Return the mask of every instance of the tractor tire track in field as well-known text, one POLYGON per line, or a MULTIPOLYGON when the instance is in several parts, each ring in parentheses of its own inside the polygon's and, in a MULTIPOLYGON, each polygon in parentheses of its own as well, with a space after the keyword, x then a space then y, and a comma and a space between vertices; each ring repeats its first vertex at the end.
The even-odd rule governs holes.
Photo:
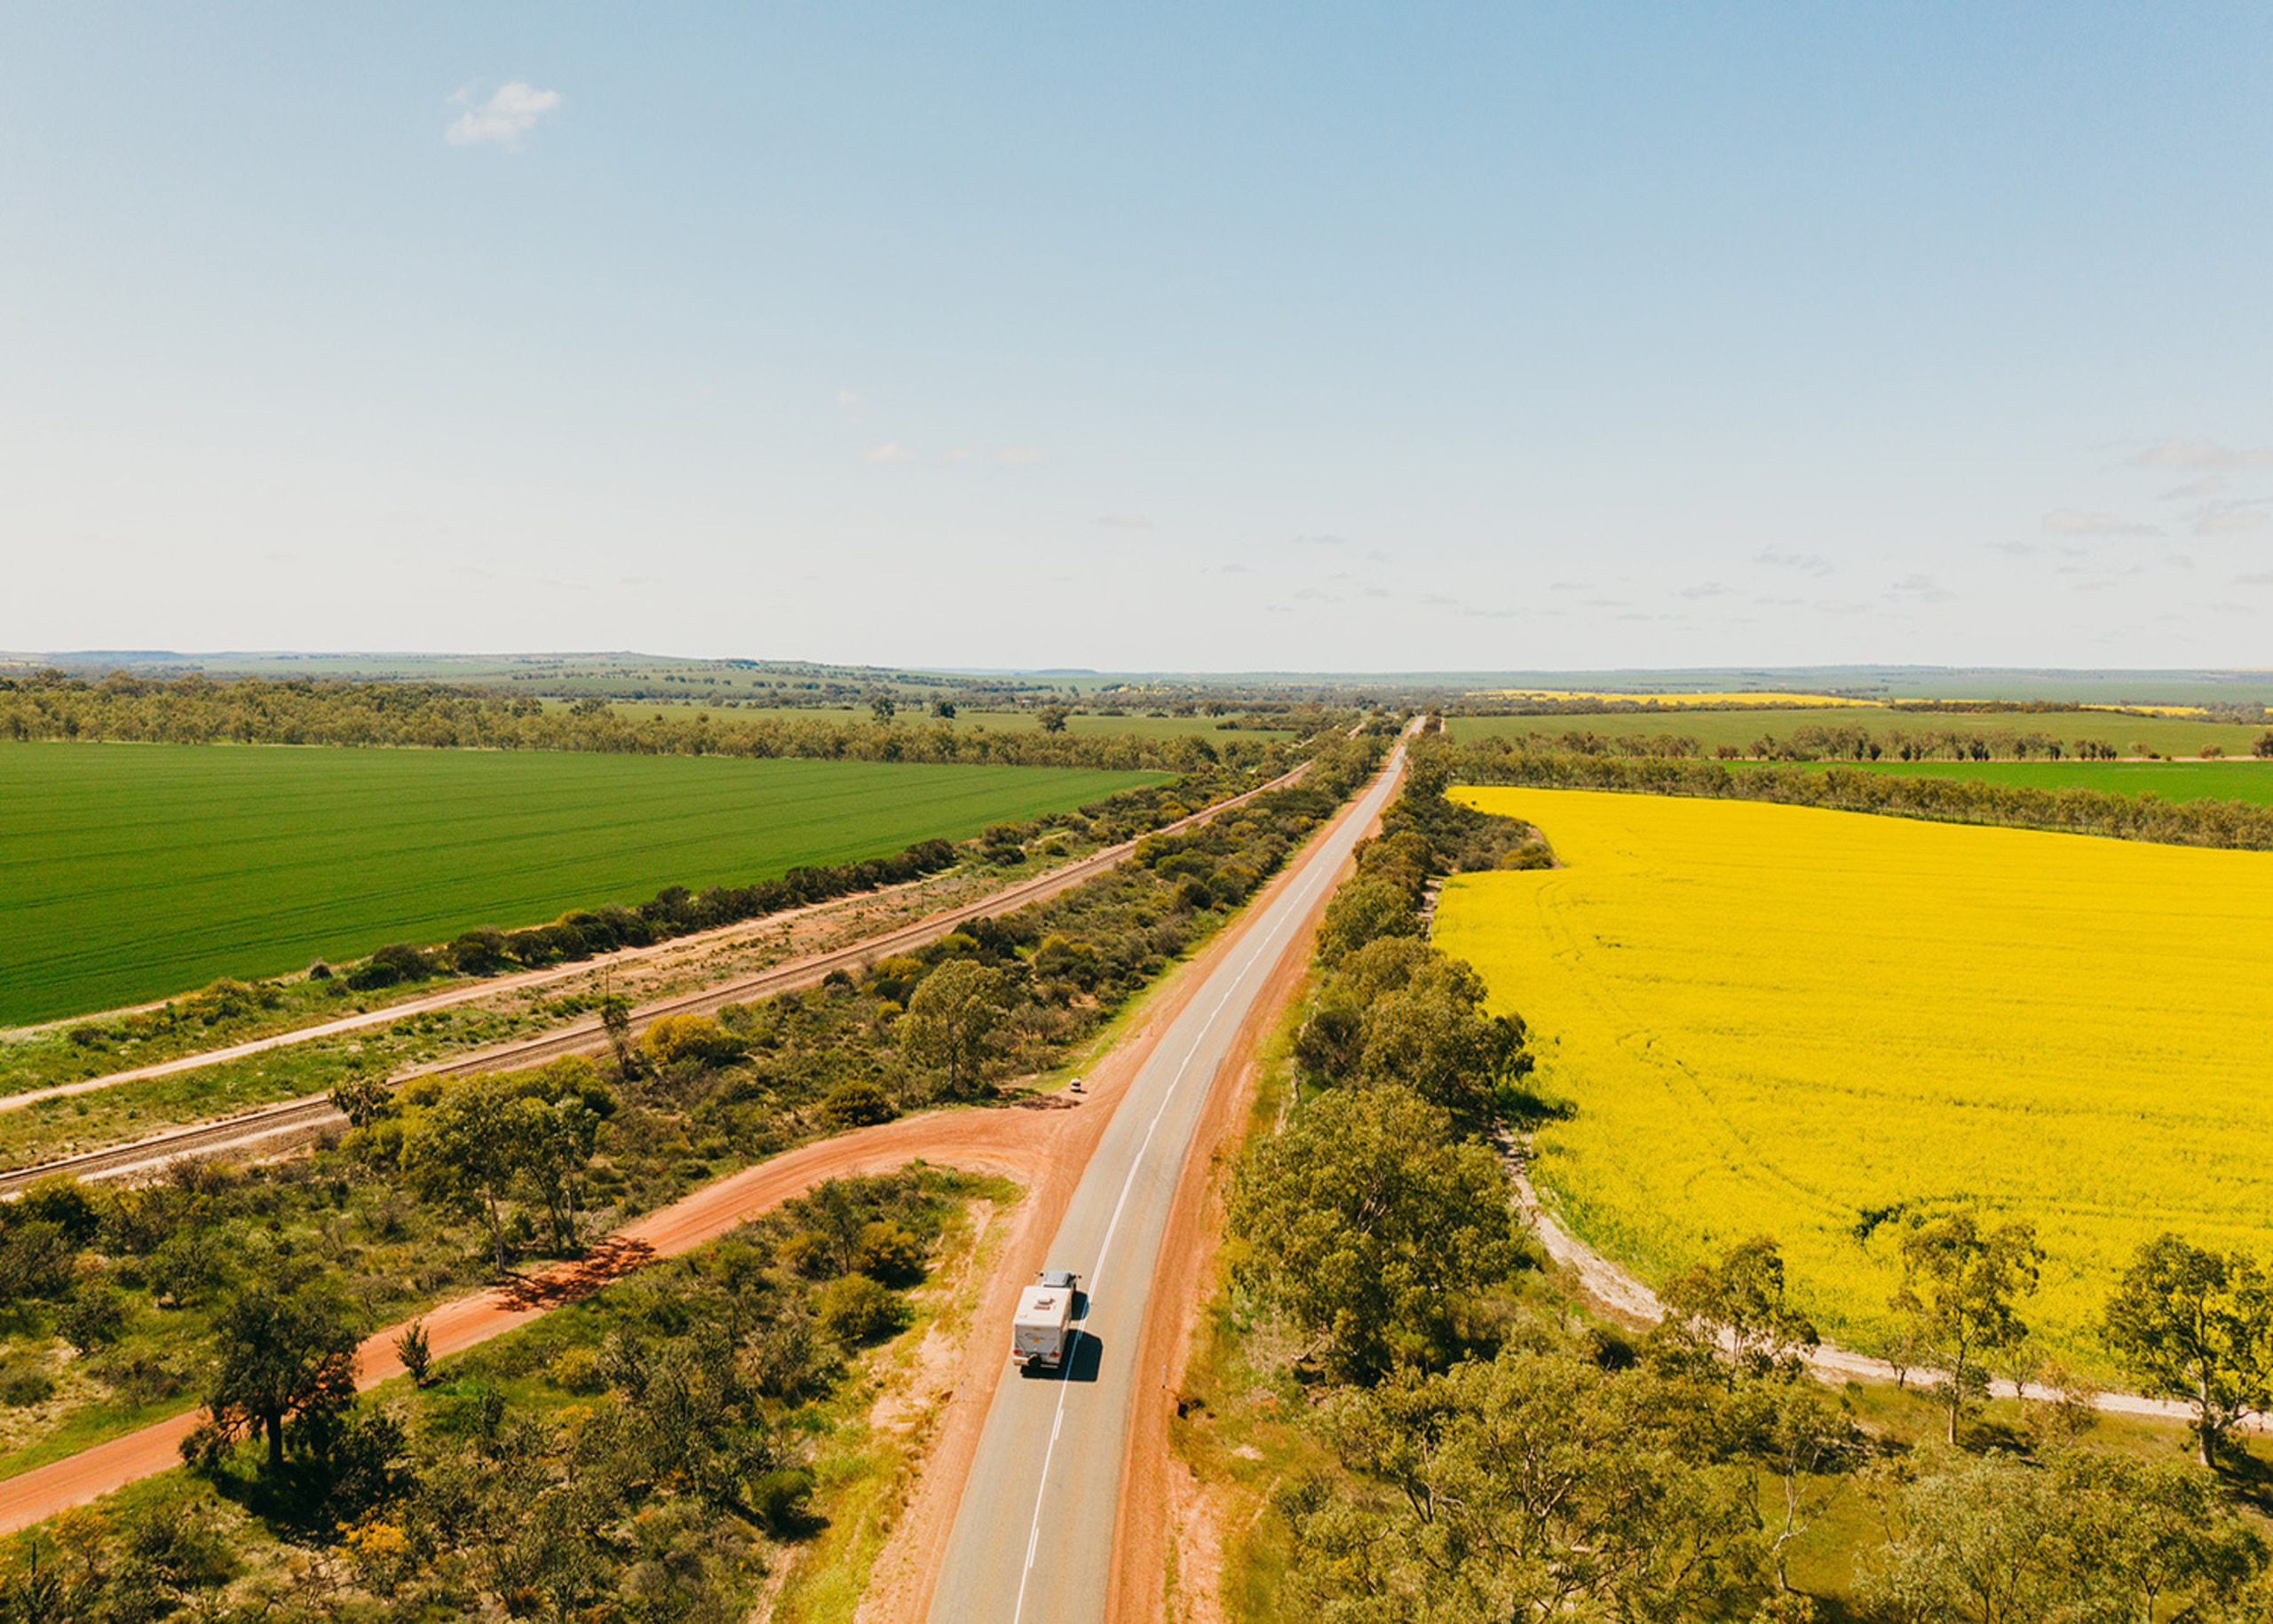
MULTIPOLYGON (((647 1004, 634 1011, 634 1022, 643 1026, 664 1016, 712 1012, 725 1004, 794 991, 819 983, 831 971, 933 942, 969 921, 1050 899, 1125 861, 1143 839, 1192 827, 1302 778, 1308 764, 1147 834, 949 909, 836 948, 647 1004)), ((242 1150, 261 1153, 278 1151, 345 1121, 325 1095, 312 1095, 217 1121, 176 1128, 144 1138, 0 1173, 0 1199, 45 1177, 111 1178, 149 1175, 174 1160, 242 1150)), ((597 968, 782 924, 785 913, 595 959, 471 985, 377 1010, 124 1072, 0 1099, 0 1111, 174 1073, 395 1020, 597 968)), ((597 1018, 404 1072, 390 1080, 398 1085, 418 1077, 527 1067, 573 1054, 605 1051, 608 1038, 597 1018)))

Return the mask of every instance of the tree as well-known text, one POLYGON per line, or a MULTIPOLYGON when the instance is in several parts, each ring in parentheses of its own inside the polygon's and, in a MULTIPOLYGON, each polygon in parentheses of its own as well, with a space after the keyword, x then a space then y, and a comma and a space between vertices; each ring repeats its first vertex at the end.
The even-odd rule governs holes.
POLYGON ((1948 1443, 1955 1445, 1960 1413, 1987 1390, 1986 1359, 2021 1343, 2028 1329, 2018 1315, 2018 1302, 2034 1291, 2043 1256, 2031 1224, 2016 1221, 1985 1231, 1973 1213, 1963 1211, 1912 1224, 1900 1241, 1903 1283, 1889 1302, 1913 1323, 1928 1363, 1944 1373, 1948 1443))
POLYGON ((1998 1454, 1978 1458, 1930 1455, 1889 1495, 1889 1539, 1864 1571, 1864 1595, 1884 1616, 1901 1624, 1938 1624, 1959 1619, 1993 1624, 2044 1620, 2094 1620, 2222 1618, 2265 1569, 2265 1542, 2225 1501, 2211 1475, 2180 1461, 2146 1462, 2105 1451, 2067 1449, 2039 1467, 1998 1454))
POLYGON ((545 1208, 557 1250, 569 1253, 579 1246, 578 1220, 584 1203, 584 1179, 596 1151, 601 1118, 582 1097, 572 1094, 551 1103, 530 1102, 522 1106, 527 1130, 517 1161, 517 1169, 545 1208))
POLYGON ((1465 1359, 1441 1374, 1394 1376, 1376 1388, 1338 1393, 1323 1406, 1322 1430, 1345 1467, 1386 1485, 1387 1495, 1349 1492, 1311 1480, 1280 1500, 1297 1535, 1287 1616, 1445 1624, 1474 1620, 1662 1620, 1742 1617, 1738 1604, 1757 1583, 1761 1549, 1755 1485, 1748 1466, 1702 1462, 1690 1436, 1694 1390, 1640 1368, 1613 1377, 1570 1351, 1509 1350, 1490 1359, 1465 1359))
POLYGON ((318 1422, 335 1418, 352 1406, 354 1396, 352 1361, 358 1341, 343 1302, 313 1288, 285 1295, 257 1287, 229 1304, 215 1320, 217 1375, 207 1404, 215 1426, 226 1438, 258 1431, 266 1437, 268 1467, 273 1471, 283 1465, 286 1422, 318 1422))
POLYGON ((619 995, 603 997, 600 1008, 602 1024, 617 1063, 619 1076, 627 1080, 638 1075, 638 1063, 631 1039, 631 1013, 630 1001, 619 995))
POLYGON ((425 1386, 432 1358, 431 1340, 424 1321, 414 1321, 394 1340, 393 1348, 415 1387, 425 1386))
POLYGON ((432 1196, 483 1212, 491 1233, 495 1271, 503 1275, 508 1264, 501 1202, 516 1172, 521 1168, 535 1125, 531 1119, 540 1108, 510 1095, 495 1077, 476 1076, 450 1089, 422 1113, 405 1147, 404 1162, 414 1181, 432 1196))
POLYGON ((332 1089, 329 1097, 333 1107, 347 1119, 352 1128, 363 1129, 388 1113, 393 1108, 393 1097, 384 1075, 363 1073, 347 1078, 332 1089))
POLYGON ((1369 1081, 1399 1081, 1452 1113, 1458 1126, 1474 1131, 1490 1121, 1499 1107, 1501 1085, 1528 1069, 1525 1026, 1517 1016, 1492 1017, 1484 1013, 1485 986, 1470 967, 1427 948, 1406 984, 1395 990, 1359 998, 1364 1010, 1358 1025, 1359 1074, 1369 1081))
POLYGON ((912 1065, 942 1073, 944 1091, 951 1097, 961 1096, 977 1079, 1009 1009, 1010 982, 1002 970, 968 959, 955 959, 934 968, 917 986, 900 1020, 899 1037, 903 1053, 912 1065))
POLYGON ((1791 1545, 1804 1535, 1843 1489, 1837 1477, 1854 1464, 1863 1447, 1863 1435, 1843 1404, 1814 1381, 1794 1380, 1753 1384, 1745 1396, 1759 1407, 1751 1451, 1775 1477, 1780 1488, 1783 1505, 1781 1525, 1770 1530, 1769 1553, 1779 1590, 1790 1590, 1786 1566, 1791 1545))
POLYGON ((1048 734, 1062 734, 1065 730, 1068 718, 1071 713, 1065 706, 1053 704, 1041 709, 1037 715, 1038 725, 1041 732, 1048 734))
POLYGON ((1411 896, 1401 887, 1387 880, 1358 878, 1342 886, 1329 903, 1319 926, 1315 951, 1320 962, 1329 965, 1373 941, 1384 937, 1414 937, 1419 934, 1419 919, 1411 896))
POLYGON ((897 703, 891 694, 879 693, 871 699, 870 707, 873 719, 879 725, 889 725, 896 716, 897 703))
POLYGON ((1717 1264, 1699 1264, 1669 1280, 1659 1294, 1666 1315, 1659 1332, 1662 1342, 1684 1361, 1719 1366, 1724 1358, 1731 1385, 1738 1376, 1797 1375, 1802 1356, 1820 1343, 1815 1326, 1786 1301, 1785 1271, 1778 1247, 1771 1237, 1759 1236, 1732 1246, 1717 1264))
POLYGON ((950 699, 939 698, 933 701, 931 707, 932 717, 943 720, 954 720, 957 714, 957 703, 950 699))
POLYGON ((2219 1445, 2233 1425, 2273 1404, 2273 1289, 2261 1265, 2240 1252, 2220 1256, 2167 1233, 2140 1247, 2105 1309, 2102 1333, 2110 1349, 2150 1396, 2180 1400, 2194 1408, 2200 1464, 2213 1467, 2219 1445))
POLYGON ((1449 1115, 1400 1086, 1384 1085, 1323 1093, 1305 1105, 1279 1137, 1255 1142, 1238 1168, 1229 1214, 1239 1278, 1320 1344, 1331 1366, 1345 1376, 1369 1380, 1398 1367, 1441 1367, 1465 1343, 1463 1307, 1518 1266, 1507 1182, 1496 1156, 1485 1145, 1456 1138, 1449 1115))

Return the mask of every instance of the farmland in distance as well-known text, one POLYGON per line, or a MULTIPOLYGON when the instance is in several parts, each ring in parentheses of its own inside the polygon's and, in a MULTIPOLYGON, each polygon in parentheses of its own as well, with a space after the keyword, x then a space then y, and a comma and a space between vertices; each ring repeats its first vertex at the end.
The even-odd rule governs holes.
POLYGON ((1160 775, 1057 768, 457 750, 102 744, 0 745, 0 1026, 31 1022, 171 994, 218 977, 276 974, 321 958, 354 957, 390 940, 437 940, 472 926, 536 923, 573 907, 641 901, 665 886, 745 883, 802 865, 827 865, 891 853, 921 838, 964 839, 988 825, 1072 808, 1160 775))
POLYGON ((1970 780, 2044 789, 2086 788, 2127 796, 2151 794, 2169 801, 2218 800, 2273 804, 2273 761, 2239 760, 2234 761, 2106 762, 1952 762, 1935 761, 1827 764, 1899 775, 1970 780))
POLYGON ((2035 1222, 2049 1257, 2029 1319, 2055 1347, 2097 1360, 2090 1327, 2132 1248, 2166 1229, 2203 1246, 2273 1246, 2262 1171, 2273 1160, 2273 1120, 2261 1110, 2273 1021, 2262 991, 2273 979, 2273 855, 1910 820, 1781 805, 1576 791, 1456 789, 1457 799, 1539 825, 1564 867, 1457 876, 1440 899, 1434 939, 1485 974, 1496 1002, 1530 1021, 1540 1058, 1541 1091, 1574 1107, 1537 1135, 1534 1174, 1580 1233, 1653 1279, 1759 1232, 1781 1240, 1797 1297, 1841 1342, 1869 1350, 1885 1329, 1901 1221, 1963 1205, 2035 1222))
POLYGON ((2266 725, 2190 717, 2089 711, 1978 713, 1899 710, 1880 707, 1843 706, 1826 709, 1700 709, 1548 715, 1455 715, 1445 717, 1445 733, 1455 741, 1538 734, 1549 742, 1568 733, 1590 733, 1606 739, 1627 737, 1685 737, 1696 740, 1707 754, 1724 745, 1747 751, 1763 736, 1787 740, 1802 728, 1865 729, 1881 739, 1896 733, 1977 736, 2046 734, 2069 746, 2087 739, 2127 756, 2141 754, 2141 746, 2164 756, 2193 756, 2213 744, 2229 757, 2248 757, 2266 725))

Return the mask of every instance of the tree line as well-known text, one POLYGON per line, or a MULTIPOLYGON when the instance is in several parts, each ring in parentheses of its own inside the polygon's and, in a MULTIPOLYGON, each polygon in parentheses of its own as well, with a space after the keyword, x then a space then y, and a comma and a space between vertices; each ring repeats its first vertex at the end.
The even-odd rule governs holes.
MULTIPOLYGON (((598 697, 550 709, 533 697, 441 684, 246 678, 222 682, 195 675, 163 679, 115 674, 94 681, 53 672, 0 678, 0 738, 18 740, 109 740, 154 742, 431 747, 1063 766, 1183 772, 1216 761, 1244 770, 1293 762, 1286 743, 1230 733, 1221 738, 976 729, 896 722, 881 708, 870 722, 695 710, 685 716, 624 717, 598 697)), ((1313 718, 1324 729, 1347 715, 1319 712, 1313 718)))
POLYGON ((1415 770, 1437 785, 1459 781, 1761 801, 1946 821, 2044 829, 2130 840, 2252 850, 2273 850, 2273 807, 2236 801, 2171 801, 2077 787, 2049 789, 1967 779, 1917 777, 1833 768, 1809 772, 1695 760, 1628 758, 1556 750, 1532 751, 1499 739, 1460 742, 1416 741, 1415 770))

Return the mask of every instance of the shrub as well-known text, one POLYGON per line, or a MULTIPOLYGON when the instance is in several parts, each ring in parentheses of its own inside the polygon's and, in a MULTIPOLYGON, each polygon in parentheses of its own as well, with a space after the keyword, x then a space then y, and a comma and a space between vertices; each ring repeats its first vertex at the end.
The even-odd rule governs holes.
POLYGON ((504 968, 509 962, 508 939, 500 930, 483 928, 463 932, 450 943, 447 952, 450 968, 461 975, 488 976, 504 968))
POLYGON ((81 1287, 62 1307, 57 1316, 57 1331, 67 1343, 83 1355, 116 1340, 125 1326, 125 1312, 122 1299, 108 1288, 89 1284, 81 1287))
POLYGON ((589 1347, 573 1346, 564 1350, 551 1359, 546 1367, 546 1379, 552 1384, 570 1393, 587 1395, 599 1392, 606 1385, 597 1352, 589 1347))
POLYGON ((855 1243, 855 1267, 859 1272, 888 1285, 905 1285, 921 1278, 924 1269, 925 1249, 922 1240, 904 1226, 883 1218, 864 1224, 855 1243))
POLYGON ((853 1080, 839 1085, 822 1101, 821 1111, 826 1121, 836 1129, 847 1129, 891 1121, 899 1113, 889 1097, 878 1084, 866 1080, 853 1080))
POLYGON ((346 975, 346 984, 354 990, 373 990, 426 978, 432 973, 435 966, 428 955, 412 944, 396 943, 380 947, 346 975))
POLYGON ((665 1016, 651 1023, 642 1036, 640 1047, 649 1060, 659 1066, 686 1060, 713 1066, 739 1058, 744 1051, 744 1042, 711 1018, 694 1015, 665 1016))
POLYGON ((815 1308, 822 1329, 849 1348, 864 1345, 884 1338, 899 1329, 905 1319, 905 1308, 897 1294, 875 1279, 858 1273, 842 1277, 821 1287, 815 1295, 815 1308))
POLYGON ((49 1374, 34 1364, 12 1363, 0 1368, 0 1405, 13 1408, 29 1407, 44 1402, 53 1395, 55 1384, 49 1374))
POLYGON ((793 1537, 805 1531, 812 1520, 811 1500, 815 1485, 814 1474, 804 1468, 783 1468, 764 1473, 751 1484, 751 1505, 759 1520, 778 1537, 793 1537))

